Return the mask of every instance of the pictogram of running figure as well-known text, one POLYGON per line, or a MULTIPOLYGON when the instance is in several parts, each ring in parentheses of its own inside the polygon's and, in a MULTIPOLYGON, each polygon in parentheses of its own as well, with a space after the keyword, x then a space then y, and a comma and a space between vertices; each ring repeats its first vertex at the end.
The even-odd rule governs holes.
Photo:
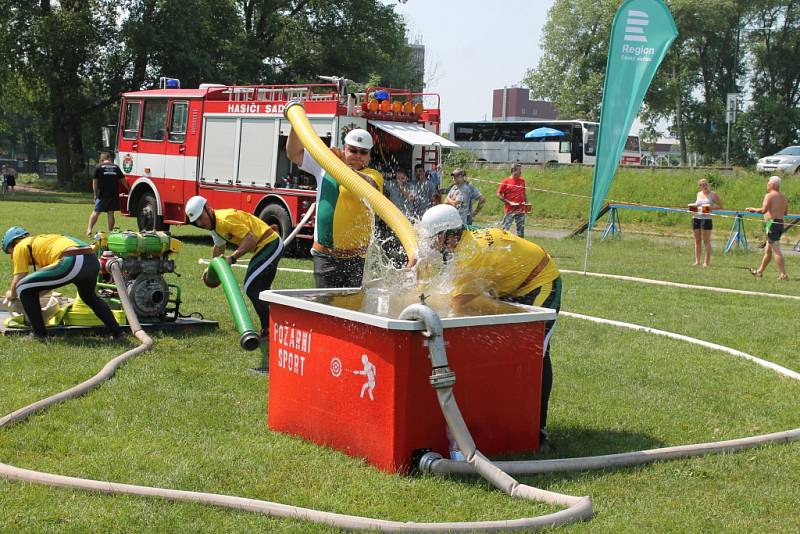
POLYGON ((357 370, 353 371, 353 374, 366 376, 367 380, 362 386, 360 394, 360 398, 364 398, 365 390, 368 394, 370 399, 374 401, 373 391, 375 387, 376 367, 369 360, 367 355, 363 353, 361 360, 364 366, 362 370, 357 370))

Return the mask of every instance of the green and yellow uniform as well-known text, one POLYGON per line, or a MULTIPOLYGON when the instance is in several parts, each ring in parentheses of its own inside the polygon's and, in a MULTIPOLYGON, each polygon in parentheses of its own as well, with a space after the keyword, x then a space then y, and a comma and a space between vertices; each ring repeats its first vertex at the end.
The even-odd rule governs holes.
POLYGON ((270 288, 276 274, 278 262, 282 256, 284 248, 282 239, 268 224, 259 218, 247 212, 235 209, 220 209, 214 211, 215 225, 211 232, 215 246, 224 247, 226 242, 238 247, 250 232, 258 239, 257 243, 245 274, 243 285, 244 292, 250 299, 260 319, 263 336, 268 328, 269 305, 258 297, 261 292, 270 288))
POLYGON ((258 254, 264 247, 279 237, 277 233, 265 222, 252 214, 236 209, 220 209, 214 211, 216 222, 215 227, 212 231, 212 235, 215 245, 222 246, 227 242, 237 246, 242 242, 248 233, 252 232, 258 240, 254 254, 258 254))
MULTIPOLYGON (((561 303, 561 280, 558 268, 545 250, 536 244, 497 228, 473 230, 465 230, 455 250, 455 266, 454 295, 478 295, 487 292, 500 299, 527 305, 539 306, 554 309, 558 314, 561 303)), ((557 321, 550 320, 545 323, 540 412, 540 431, 542 439, 548 439, 545 430, 553 378, 549 341, 557 321)))
POLYGON ((62 235, 52 234, 43 234, 24 238, 18 241, 14 249, 12 258, 14 275, 28 273, 31 265, 41 269, 58 263, 62 258, 62 252, 71 247, 85 247, 85 243, 62 235))
MULTIPOLYGON (((318 190, 318 201, 315 232, 316 251, 336 257, 350 257, 365 256, 372 235, 373 223, 373 214, 364 202, 325 172, 318 190)), ((375 183, 379 191, 383 192, 384 179, 381 173, 374 169, 366 168, 360 172, 370 177, 375 183)))
POLYGON ((455 250, 455 266, 454 295, 489 293, 498 298, 507 299, 525 296, 537 288, 543 289, 537 296, 535 305, 539 305, 546 300, 549 294, 551 283, 559 277, 560 273, 555 263, 539 245, 513 235, 499 228, 465 230, 455 250))

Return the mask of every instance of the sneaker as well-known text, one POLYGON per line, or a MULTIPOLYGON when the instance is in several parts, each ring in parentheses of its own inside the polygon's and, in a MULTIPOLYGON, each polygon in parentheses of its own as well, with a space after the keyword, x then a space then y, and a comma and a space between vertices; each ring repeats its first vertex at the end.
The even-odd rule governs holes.
POLYGON ((47 336, 41 336, 37 335, 32 332, 30 333, 21 337, 21 339, 28 341, 37 341, 41 343, 45 343, 49 340, 47 336))

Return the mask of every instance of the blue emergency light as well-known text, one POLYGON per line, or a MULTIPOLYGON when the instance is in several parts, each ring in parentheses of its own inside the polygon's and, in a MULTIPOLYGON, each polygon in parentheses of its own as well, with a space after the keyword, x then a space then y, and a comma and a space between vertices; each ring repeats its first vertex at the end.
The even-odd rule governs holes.
POLYGON ((165 89, 180 89, 180 80, 175 78, 161 77, 159 81, 160 88, 165 89))

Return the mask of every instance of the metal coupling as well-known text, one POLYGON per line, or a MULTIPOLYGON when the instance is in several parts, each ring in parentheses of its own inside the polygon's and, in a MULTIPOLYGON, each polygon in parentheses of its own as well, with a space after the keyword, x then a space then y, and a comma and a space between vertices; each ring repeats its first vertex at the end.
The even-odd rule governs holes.
POLYGON ((296 105, 302 106, 300 107, 304 109, 304 106, 301 99, 297 98, 288 101, 284 108, 284 117, 288 119, 288 110, 292 107, 296 105))
POLYGON ((439 368, 434 368, 429 378, 430 383, 434 389, 442 389, 454 386, 456 380, 455 373, 451 371, 449 367, 441 367, 439 368))
POLYGON ((442 455, 438 453, 434 452, 428 452, 421 457, 418 464, 417 468, 420 473, 431 473, 434 464, 443 459, 442 455))

